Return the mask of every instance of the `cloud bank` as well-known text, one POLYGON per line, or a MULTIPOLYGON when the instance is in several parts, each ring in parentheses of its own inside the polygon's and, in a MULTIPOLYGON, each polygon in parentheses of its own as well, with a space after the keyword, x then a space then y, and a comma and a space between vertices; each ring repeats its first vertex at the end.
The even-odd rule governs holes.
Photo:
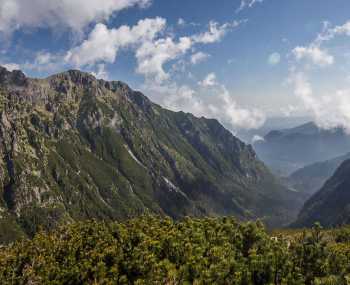
MULTIPOLYGON (((165 19, 160 17, 152 19, 145 19, 140 21, 135 25, 131 27, 125 25, 118 28, 109 28, 104 24, 98 23, 83 43, 67 52, 64 60, 68 63, 81 67, 103 63, 112 63, 116 62, 118 53, 121 49, 128 49, 134 52, 137 62, 136 72, 144 76, 148 80, 159 82, 169 79, 169 74, 164 68, 165 64, 175 60, 186 54, 197 46, 220 42, 227 33, 245 22, 246 21, 235 21, 228 23, 220 24, 214 21, 210 21, 207 31, 192 35, 181 37, 177 39, 171 34, 167 35, 166 32, 167 24, 165 19)), ((194 65, 206 59, 208 56, 201 51, 191 56, 191 61, 194 65)))
POLYGON ((159 85, 153 84, 145 86, 145 90, 155 96, 156 101, 160 102, 163 106, 171 110, 189 112, 199 117, 203 116, 207 118, 216 118, 229 129, 234 132, 240 129, 255 129, 260 127, 265 123, 266 117, 262 111, 255 108, 246 108, 241 106, 234 100, 234 96, 228 91, 226 87, 218 82, 215 73, 210 73, 198 84, 198 88, 192 88, 186 85, 179 85, 175 82, 159 85))
MULTIPOLYGON (((323 31, 308 45, 295 47, 292 51, 293 61, 290 69, 289 82, 294 86, 294 93, 301 101, 306 109, 314 118, 319 127, 329 129, 340 127, 344 128, 350 134, 350 89, 346 87, 335 86, 332 90, 322 91, 315 91, 317 86, 314 81, 320 68, 324 71, 325 69, 333 66, 336 60, 336 55, 331 53, 325 46, 340 36, 350 36, 350 21, 342 25, 333 27, 328 22, 324 23, 323 31)), ((326 72, 332 72, 327 69, 326 72)), ((328 86, 332 86, 329 82, 328 86)))
POLYGON ((88 23, 108 20, 114 13, 133 6, 146 7, 151 3, 151 0, 63 0, 57 1, 49 0, 0 0, 0 32, 8 34, 21 28, 41 28, 49 27, 51 28, 62 27, 71 29, 75 31, 80 31, 88 25, 88 23))

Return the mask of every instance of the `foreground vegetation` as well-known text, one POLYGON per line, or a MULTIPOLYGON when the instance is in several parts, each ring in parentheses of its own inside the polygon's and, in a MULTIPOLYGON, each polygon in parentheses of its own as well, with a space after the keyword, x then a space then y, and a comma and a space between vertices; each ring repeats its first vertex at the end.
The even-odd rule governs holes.
POLYGON ((289 232, 268 234, 261 223, 239 223, 231 218, 209 219, 186 219, 180 222, 175 222, 169 219, 146 216, 123 223, 81 222, 62 227, 50 233, 39 233, 31 240, 19 241, 0 250, 0 276, 1 284, 248 284, 350 284, 350 228, 345 228, 332 231, 322 231, 318 225, 307 232, 289 232))

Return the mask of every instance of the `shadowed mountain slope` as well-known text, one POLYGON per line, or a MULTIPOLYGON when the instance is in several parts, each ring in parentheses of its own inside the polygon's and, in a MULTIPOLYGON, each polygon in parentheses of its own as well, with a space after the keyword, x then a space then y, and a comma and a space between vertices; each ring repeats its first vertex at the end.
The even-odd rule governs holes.
POLYGON ((297 220, 293 225, 297 227, 307 227, 312 226, 316 221, 327 227, 336 226, 344 224, 349 224, 350 220, 350 160, 347 160, 339 167, 335 173, 325 184, 322 189, 312 196, 305 204, 297 220))

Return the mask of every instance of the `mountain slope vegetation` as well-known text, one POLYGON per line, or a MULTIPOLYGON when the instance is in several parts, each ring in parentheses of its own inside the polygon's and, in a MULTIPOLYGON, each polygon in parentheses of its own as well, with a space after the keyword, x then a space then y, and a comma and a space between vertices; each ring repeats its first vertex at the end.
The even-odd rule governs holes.
POLYGON ((179 218, 186 216, 234 215, 240 219, 250 219, 261 218, 271 225, 283 225, 296 215, 300 202, 294 193, 285 189, 257 157, 251 146, 244 144, 215 120, 195 117, 190 114, 169 111, 153 103, 141 93, 134 91, 122 82, 98 80, 89 74, 74 70, 51 76, 45 79, 30 79, 20 71, 10 72, 1 67, 0 72, 0 150, 2 155, 0 161, 1 209, 0 231, 4 240, 23 234, 32 235, 41 227, 49 229, 63 222, 88 219, 112 220, 129 218, 148 212, 179 218))

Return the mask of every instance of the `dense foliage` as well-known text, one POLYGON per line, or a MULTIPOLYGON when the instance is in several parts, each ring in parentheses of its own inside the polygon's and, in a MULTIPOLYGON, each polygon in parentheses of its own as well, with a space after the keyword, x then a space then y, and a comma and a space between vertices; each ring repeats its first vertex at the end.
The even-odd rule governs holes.
POLYGON ((0 253, 0 276, 1 284, 248 284, 349 284, 350 275, 350 230, 346 229, 329 232, 322 232, 319 226, 308 232, 292 234, 286 233, 275 236, 268 235, 260 222, 238 223, 233 218, 209 219, 186 219, 180 222, 175 222, 169 219, 146 216, 123 223, 81 222, 62 227, 50 233, 41 232, 31 240, 22 240, 2 249, 0 253))

